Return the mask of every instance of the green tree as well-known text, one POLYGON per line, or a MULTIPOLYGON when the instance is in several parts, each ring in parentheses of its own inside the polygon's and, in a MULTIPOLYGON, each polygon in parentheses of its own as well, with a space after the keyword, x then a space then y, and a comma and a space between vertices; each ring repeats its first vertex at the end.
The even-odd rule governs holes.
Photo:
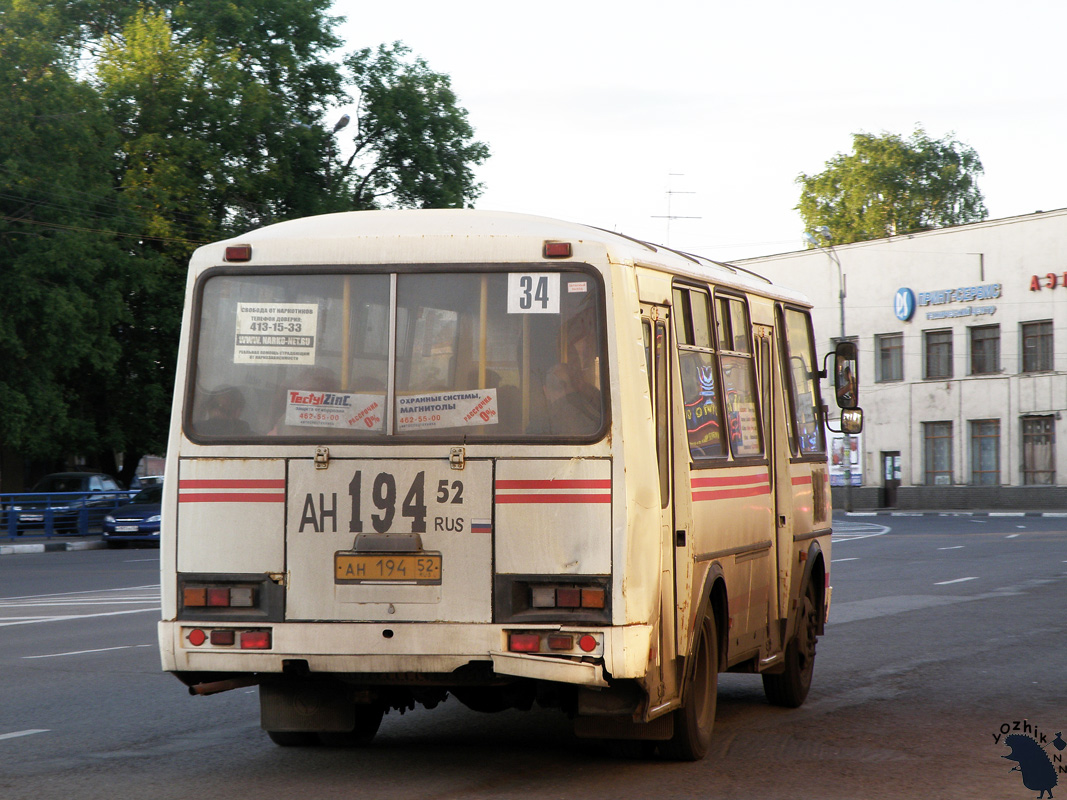
POLYGON ((973 149, 949 136, 932 140, 921 127, 908 139, 887 132, 879 136, 863 133, 853 134, 853 153, 837 155, 827 163, 824 171, 814 175, 800 174, 797 179, 802 188, 798 209, 807 230, 827 225, 838 243, 868 240, 984 220, 987 213, 976 179, 983 171, 978 155, 973 149))
POLYGON ((142 454, 164 449, 188 256, 197 245, 282 219, 354 208, 464 205, 479 194, 471 169, 486 157, 444 76, 433 72, 399 45, 338 60, 329 0, 181 0, 0 0, 0 409, 0 480, 6 490, 22 489, 19 465, 26 459, 52 463, 77 453, 114 472, 114 453, 124 453, 122 479, 128 479, 142 454), (344 159, 326 117, 347 101, 351 87, 361 95, 356 157, 344 159))
POLYGON ((76 59, 70 48, 72 21, 68 6, 25 2, 5 3, 0 23, 0 192, 0 450, 5 489, 22 489, 22 461, 59 459, 69 452, 92 451, 97 445, 94 412, 84 393, 86 377, 114 369, 121 352, 110 333, 127 315, 124 292, 139 285, 140 275, 124 234, 138 230, 137 221, 114 192, 110 171, 118 137, 93 87, 76 77, 76 59))
POLYGON ((432 71, 422 58, 411 58, 410 50, 399 42, 372 49, 366 48, 345 59, 360 96, 353 153, 342 168, 353 206, 363 209, 386 207, 460 208, 471 205, 483 188, 474 181, 473 167, 484 162, 490 154, 486 144, 473 140, 474 132, 464 109, 459 106, 449 76, 432 71))

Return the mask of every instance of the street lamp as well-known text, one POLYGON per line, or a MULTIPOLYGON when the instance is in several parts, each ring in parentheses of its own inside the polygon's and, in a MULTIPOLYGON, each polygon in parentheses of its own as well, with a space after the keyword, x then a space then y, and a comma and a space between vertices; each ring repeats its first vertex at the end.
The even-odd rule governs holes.
POLYGON ((331 166, 335 151, 335 142, 334 138, 337 133, 348 125, 351 119, 349 114, 343 114, 334 125, 332 129, 329 141, 328 160, 326 169, 327 181, 327 190, 332 192, 332 171, 331 166))
MULTIPOLYGON (((837 267, 839 284, 840 341, 844 341, 846 337, 845 310, 846 286, 840 259, 832 244, 833 236, 828 226, 823 225, 804 233, 804 237, 809 243, 823 251, 831 261, 837 267)), ((843 441, 844 452, 845 507, 848 512, 852 511, 851 485, 852 481, 851 470, 851 436, 845 432, 843 441)))

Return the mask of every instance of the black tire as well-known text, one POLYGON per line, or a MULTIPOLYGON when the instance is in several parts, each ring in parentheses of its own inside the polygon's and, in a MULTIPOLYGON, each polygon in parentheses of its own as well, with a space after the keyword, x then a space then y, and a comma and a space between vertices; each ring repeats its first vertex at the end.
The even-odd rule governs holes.
POLYGON ((696 761, 702 759, 708 750, 717 707, 718 643, 715 620, 709 611, 702 621, 691 657, 692 665, 684 691, 682 708, 675 710, 673 724, 674 730, 672 739, 660 745, 660 753, 670 759, 685 761, 696 761))
POLYGON ((785 665, 784 671, 773 674, 763 674, 763 685, 768 701, 772 704, 784 707, 797 708, 803 704, 808 694, 812 681, 816 651, 818 623, 818 606, 814 588, 809 582, 804 589, 798 609, 798 617, 793 637, 787 645, 784 657, 785 665))
POLYGON ((273 743, 279 746, 286 747, 300 747, 313 746, 319 744, 318 736, 315 732, 301 731, 267 731, 267 734, 273 743))
POLYGON ((384 706, 373 704, 356 705, 354 730, 347 732, 322 732, 317 735, 321 743, 329 747, 356 747, 368 744, 373 740, 380 726, 385 710, 384 706))

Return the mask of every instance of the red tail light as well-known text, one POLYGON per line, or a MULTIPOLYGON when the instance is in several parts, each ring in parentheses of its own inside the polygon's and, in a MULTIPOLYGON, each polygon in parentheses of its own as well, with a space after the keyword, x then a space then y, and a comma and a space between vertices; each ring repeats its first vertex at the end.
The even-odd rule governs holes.
POLYGON ((245 631, 240 634, 240 645, 241 649, 270 649, 271 645, 271 638, 269 629, 260 631, 245 631))
POLYGON ((511 633, 509 636, 509 650, 515 652, 540 652, 540 635, 535 633, 511 633))

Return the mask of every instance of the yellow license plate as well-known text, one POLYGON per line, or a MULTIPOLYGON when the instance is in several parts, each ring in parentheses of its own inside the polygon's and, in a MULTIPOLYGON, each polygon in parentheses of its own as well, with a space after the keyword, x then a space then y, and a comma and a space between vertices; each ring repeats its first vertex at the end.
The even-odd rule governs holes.
POLYGON ((440 553, 432 552, 408 553, 346 553, 340 552, 335 554, 335 583, 389 583, 440 584, 442 572, 442 557, 440 553))

